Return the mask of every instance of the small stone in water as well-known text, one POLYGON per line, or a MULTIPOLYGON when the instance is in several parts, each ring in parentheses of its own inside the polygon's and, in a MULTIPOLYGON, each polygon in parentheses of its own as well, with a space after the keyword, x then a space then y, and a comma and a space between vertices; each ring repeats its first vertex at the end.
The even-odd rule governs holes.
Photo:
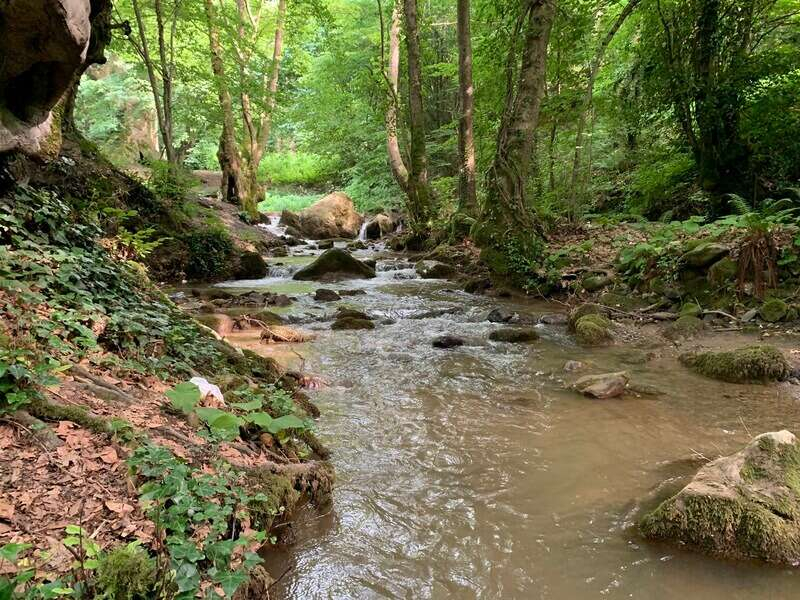
POLYGON ((566 362, 563 368, 565 372, 574 372, 583 369, 585 366, 583 362, 576 361, 571 360, 566 362))
POLYGON ((446 335, 435 338, 432 343, 433 347, 442 349, 446 349, 463 346, 466 342, 462 339, 454 336, 446 335))

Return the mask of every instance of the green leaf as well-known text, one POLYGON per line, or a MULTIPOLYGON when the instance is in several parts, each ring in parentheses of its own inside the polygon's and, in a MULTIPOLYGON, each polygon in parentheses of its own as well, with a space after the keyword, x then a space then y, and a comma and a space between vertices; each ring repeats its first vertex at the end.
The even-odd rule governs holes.
POLYGON ((166 396, 170 399, 173 407, 187 414, 191 413, 194 408, 201 399, 199 388, 194 384, 186 382, 176 385, 173 389, 166 392, 166 396))
POLYGON ((243 403, 233 403, 232 406, 241 410, 248 412, 261 409, 263 405, 263 402, 261 398, 257 398, 249 402, 243 403))
POLYGON ((19 554, 32 547, 32 544, 11 543, 0 546, 0 559, 4 560, 11 563, 16 563, 19 554))
POLYGON ((248 414, 244 417, 246 421, 250 422, 264 429, 267 429, 273 421, 273 418, 269 414, 262 412, 256 412, 248 414))
POLYGON ((241 420, 234 415, 218 409, 212 408, 200 408, 195 411, 208 425, 215 434, 220 435, 226 439, 232 439, 238 436, 241 420))
POLYGON ((294 415, 286 415, 277 419, 273 420, 267 429, 270 433, 275 434, 288 429, 305 429, 305 424, 301 419, 294 415))
POLYGON ((231 598, 239 587, 248 580, 248 576, 244 573, 239 571, 233 572, 225 572, 221 573, 214 578, 214 581, 222 587, 227 597, 231 598))

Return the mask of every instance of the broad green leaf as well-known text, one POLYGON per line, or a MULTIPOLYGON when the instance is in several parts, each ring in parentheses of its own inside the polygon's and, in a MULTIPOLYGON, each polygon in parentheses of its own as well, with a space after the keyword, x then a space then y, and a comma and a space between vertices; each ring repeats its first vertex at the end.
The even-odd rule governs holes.
POLYGON ((305 429, 305 424, 301 419, 294 415, 287 415, 273 420, 267 429, 270 433, 275 434, 287 429, 305 429))
POLYGON ((261 398, 257 398, 249 402, 243 403, 233 403, 232 406, 241 410, 248 412, 258 410, 262 408, 263 402, 261 398))
POLYGON ((11 563, 16 563, 19 554, 32 547, 32 544, 11 543, 0 546, 0 559, 4 560, 11 563))
POLYGON ((200 400, 200 390, 196 385, 187 382, 176 385, 173 389, 166 392, 166 396, 170 399, 173 407, 187 414, 191 413, 194 408, 200 400))
POLYGON ((269 414, 262 412, 253 412, 244 417, 247 421, 252 423, 264 429, 268 428, 273 421, 273 418, 269 414))

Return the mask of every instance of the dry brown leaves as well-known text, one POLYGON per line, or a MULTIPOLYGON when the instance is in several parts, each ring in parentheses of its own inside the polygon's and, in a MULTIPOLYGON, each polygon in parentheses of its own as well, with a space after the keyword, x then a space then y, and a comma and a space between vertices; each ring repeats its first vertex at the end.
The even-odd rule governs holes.
POLYGON ((67 420, 51 427, 64 444, 53 451, 46 451, 26 430, 11 424, 0 425, 0 452, 3 458, 0 465, 0 544, 11 542, 31 543, 37 550, 50 552, 50 558, 42 566, 44 572, 61 573, 68 571, 73 558, 59 541, 65 537, 64 530, 67 525, 80 525, 94 541, 104 548, 135 539, 150 541, 154 533, 153 523, 146 519, 138 507, 135 489, 128 479, 124 449, 109 442, 105 436, 90 433, 67 420))

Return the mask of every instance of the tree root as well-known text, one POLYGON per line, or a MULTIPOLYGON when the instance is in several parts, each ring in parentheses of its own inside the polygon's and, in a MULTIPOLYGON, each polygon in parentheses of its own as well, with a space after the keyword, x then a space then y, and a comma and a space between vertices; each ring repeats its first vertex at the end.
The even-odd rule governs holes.
POLYGON ((47 450, 53 450, 63 445, 64 442, 41 420, 35 417, 25 410, 18 410, 10 415, 12 421, 18 424, 24 428, 47 450))

